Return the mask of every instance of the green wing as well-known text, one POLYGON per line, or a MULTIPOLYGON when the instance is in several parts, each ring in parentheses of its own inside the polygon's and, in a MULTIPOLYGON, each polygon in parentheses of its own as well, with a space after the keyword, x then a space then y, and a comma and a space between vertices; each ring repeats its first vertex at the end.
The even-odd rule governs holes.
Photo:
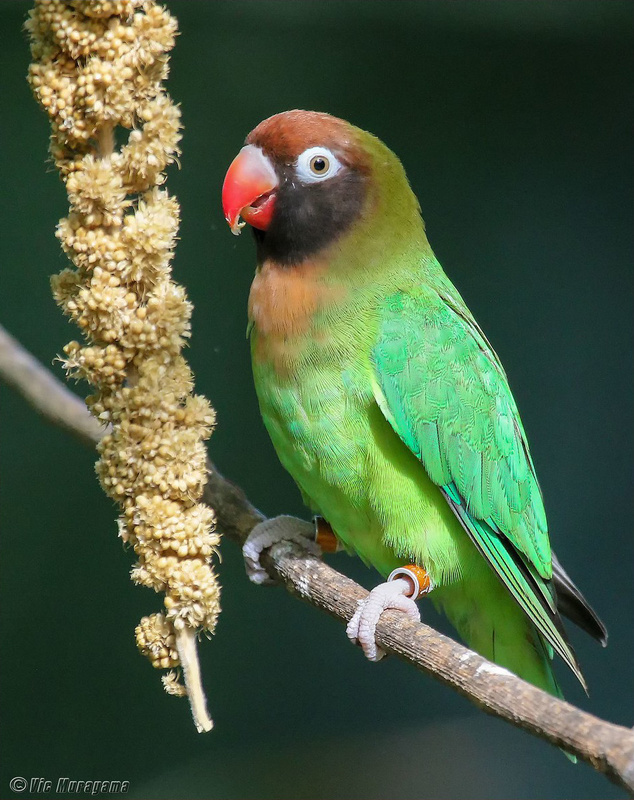
POLYGON ((440 293, 422 289, 416 293, 399 293, 388 298, 384 305, 377 343, 372 354, 377 382, 375 392, 378 405, 400 438, 423 464, 433 482, 437 484, 468 535, 549 645, 558 652, 585 686, 579 667, 558 615, 552 580, 552 561, 544 505, 522 425, 502 365, 460 297, 447 288, 440 293))

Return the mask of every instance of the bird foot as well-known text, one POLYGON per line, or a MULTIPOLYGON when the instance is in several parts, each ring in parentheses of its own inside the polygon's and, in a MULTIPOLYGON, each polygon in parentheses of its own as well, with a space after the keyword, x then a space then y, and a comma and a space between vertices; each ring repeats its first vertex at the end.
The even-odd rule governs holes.
POLYGON ((310 523, 288 515, 282 515, 264 521, 255 526, 247 538, 242 549, 247 575, 252 582, 258 584, 270 584, 274 583, 260 562, 262 552, 280 541, 291 541, 297 543, 309 553, 315 555, 321 555, 321 550, 314 540, 315 536, 315 526, 310 523))
POLYGON ((375 587, 365 599, 361 601, 346 630, 347 636, 352 642, 361 646, 366 657, 371 661, 380 661, 387 654, 376 644, 376 627, 382 613, 388 609, 400 610, 414 621, 421 621, 420 612, 415 602, 419 597, 431 591, 433 584, 427 572, 418 566, 411 565, 393 571, 386 582, 375 587))

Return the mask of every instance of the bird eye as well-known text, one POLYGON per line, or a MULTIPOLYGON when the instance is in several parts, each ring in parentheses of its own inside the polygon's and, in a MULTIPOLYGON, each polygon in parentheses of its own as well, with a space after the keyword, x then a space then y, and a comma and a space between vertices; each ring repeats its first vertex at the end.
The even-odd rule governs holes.
POLYGON ((316 175, 321 175, 328 171, 330 163, 327 157, 319 155, 313 157, 310 161, 309 165, 312 172, 316 175))
POLYGON ((324 147, 310 147, 299 156, 295 166, 297 177, 304 183, 314 183, 333 177, 342 167, 342 165, 331 151, 324 147))

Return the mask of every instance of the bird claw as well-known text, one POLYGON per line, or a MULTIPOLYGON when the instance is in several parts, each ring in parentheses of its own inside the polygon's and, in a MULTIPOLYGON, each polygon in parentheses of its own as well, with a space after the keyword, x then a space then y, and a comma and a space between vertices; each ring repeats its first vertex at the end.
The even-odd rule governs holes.
POLYGON ((242 549, 247 575, 252 582, 259 585, 274 583, 260 562, 262 552, 280 541, 291 541, 298 544, 309 553, 318 556, 322 554, 318 545, 313 541, 315 533, 314 525, 310 523, 288 515, 282 515, 274 518, 265 520, 254 527, 244 544, 242 549))
POLYGON ((376 644, 376 626, 383 611, 390 609, 400 610, 415 621, 420 621, 420 612, 415 602, 410 596, 412 592, 412 583, 405 578, 399 578, 380 584, 373 589, 365 599, 359 602, 358 608, 348 624, 346 631, 348 637, 352 642, 361 646, 366 657, 371 661, 379 661, 387 654, 376 644))

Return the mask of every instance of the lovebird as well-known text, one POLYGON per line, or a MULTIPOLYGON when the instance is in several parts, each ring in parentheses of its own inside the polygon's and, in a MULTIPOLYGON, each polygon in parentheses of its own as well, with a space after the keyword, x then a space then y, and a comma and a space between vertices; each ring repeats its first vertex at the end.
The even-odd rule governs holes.
MULTIPOLYGON (((304 501, 322 520, 319 533, 359 556, 387 579, 372 590, 348 625, 348 635, 374 661, 383 655, 375 641, 375 626, 384 608, 395 608, 419 620, 416 599, 426 593, 471 649, 546 691, 561 696, 551 663, 556 652, 586 686, 559 614, 564 614, 604 645, 608 637, 603 624, 551 552, 544 505, 524 427, 499 358, 430 248, 418 202, 397 156, 375 136, 329 114, 296 110, 269 117, 252 131, 226 174, 222 196, 224 214, 234 234, 247 222, 254 232, 258 264, 247 303, 253 375, 262 418, 281 462, 300 488, 304 501)), ((259 553, 285 534, 284 516, 271 525, 266 522, 256 528, 243 549, 252 580, 264 582, 259 553)))

